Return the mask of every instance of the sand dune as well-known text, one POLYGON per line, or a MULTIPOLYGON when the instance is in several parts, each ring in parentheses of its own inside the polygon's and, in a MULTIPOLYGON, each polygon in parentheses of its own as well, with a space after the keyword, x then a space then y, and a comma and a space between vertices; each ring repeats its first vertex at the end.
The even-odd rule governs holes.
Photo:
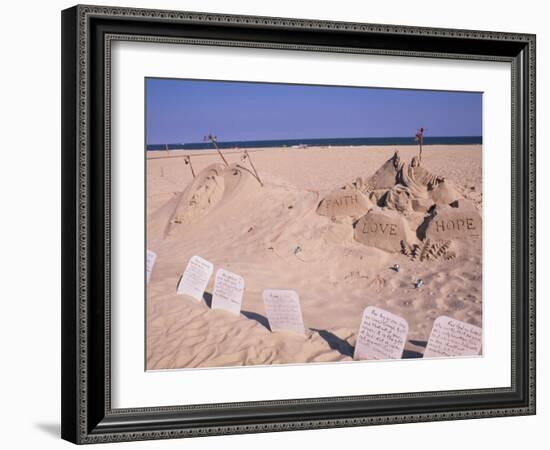
MULTIPOLYGON (((413 260, 402 253, 391 253, 361 244, 354 239, 353 217, 324 217, 316 212, 319 203, 328 193, 361 177, 368 178, 394 153, 395 147, 351 147, 344 148, 269 149, 249 152, 263 181, 263 187, 243 161, 239 151, 224 152, 231 166, 226 168, 214 152, 202 152, 191 160, 198 176, 194 180, 182 157, 190 152, 154 152, 147 161, 147 247, 158 254, 147 292, 147 369, 162 369, 239 365, 317 362, 351 360, 362 312, 368 306, 378 306, 406 319, 410 327, 404 357, 421 357, 434 320, 443 314, 481 327, 481 239, 453 240, 456 257, 451 260, 413 260), (195 254, 212 262, 216 269, 223 268, 241 275, 246 282, 241 316, 210 308, 214 277, 209 282, 202 303, 175 293, 178 281, 188 261, 195 254), (298 292, 307 332, 305 337, 285 332, 271 333, 262 301, 262 290, 269 289, 292 289, 298 292), (414 283, 420 277, 425 286, 415 290, 414 283), (401 265, 399 273, 391 269, 394 264, 401 265)), ((477 208, 481 209, 481 146, 429 146, 424 149, 423 165, 433 172, 455 181, 456 189, 477 208)), ((420 225, 424 219, 424 213, 406 212, 409 223, 420 225)), ((400 147, 402 158, 409 158, 416 154, 415 147, 400 147)))

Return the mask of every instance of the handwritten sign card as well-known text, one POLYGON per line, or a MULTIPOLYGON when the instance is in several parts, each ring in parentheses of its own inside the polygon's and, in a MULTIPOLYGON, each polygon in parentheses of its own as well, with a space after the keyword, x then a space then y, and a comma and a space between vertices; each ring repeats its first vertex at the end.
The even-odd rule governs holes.
POLYGON ((408 324, 404 319, 387 311, 373 306, 369 306, 364 311, 356 343, 354 355, 354 359, 359 360, 365 359, 368 360, 401 359, 405 344, 408 332, 408 324))
POLYGON ((218 269, 216 273, 212 301, 212 309, 225 309, 239 316, 244 289, 244 279, 238 275, 223 269, 218 269))
POLYGON ((149 283, 154 265, 157 257, 156 253, 150 250, 147 250, 146 261, 146 280, 148 285, 149 283))
POLYGON ((268 289, 263 291, 263 299, 270 327, 272 332, 283 331, 292 331, 300 334, 304 334, 304 326, 299 297, 296 291, 292 290, 276 290, 268 289))
POLYGON ((468 356, 479 355, 482 344, 482 328, 445 316, 440 316, 435 320, 423 358, 436 357, 445 357, 468 356))
POLYGON ((199 301, 202 300, 203 295, 213 271, 213 264, 210 262, 198 256, 193 256, 189 261, 178 286, 177 290, 177 294, 182 295, 187 295, 192 297, 199 301))

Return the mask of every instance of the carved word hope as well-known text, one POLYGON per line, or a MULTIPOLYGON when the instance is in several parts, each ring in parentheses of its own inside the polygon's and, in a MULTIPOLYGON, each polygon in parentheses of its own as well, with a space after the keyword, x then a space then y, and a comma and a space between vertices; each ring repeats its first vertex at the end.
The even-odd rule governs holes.
POLYGON ((451 220, 435 219, 435 232, 442 232, 456 230, 456 231, 467 230, 474 230, 476 229, 473 218, 460 218, 451 220))

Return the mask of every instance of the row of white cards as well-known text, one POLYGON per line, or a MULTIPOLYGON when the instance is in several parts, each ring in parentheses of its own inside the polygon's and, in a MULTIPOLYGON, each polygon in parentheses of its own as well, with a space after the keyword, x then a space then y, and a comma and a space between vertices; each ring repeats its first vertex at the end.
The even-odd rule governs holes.
MULTIPOLYGON (((274 290, 268 289, 263 292, 263 298, 271 331, 291 331, 304 334, 304 327, 298 294, 291 290, 274 290)), ((242 276, 219 268, 216 272, 212 297, 211 308, 227 310, 236 315, 240 314, 245 284, 242 276)), ((177 294, 189 296, 201 302, 206 288, 214 269, 214 264, 198 256, 193 256, 189 261, 178 285, 177 294)))
MULTIPOLYGON (((402 359, 409 328, 406 320, 388 311, 370 305, 364 310, 357 338, 354 354, 355 360, 375 360, 402 359)), ((482 331, 479 327, 445 316, 441 316, 435 320, 423 357, 450 357, 479 355, 482 343, 482 331)), ((270 327, 272 332, 289 331, 305 335, 305 330, 298 292, 291 290, 267 289, 263 291, 263 300, 270 327)), ((219 268, 216 273, 211 305, 212 309, 224 309, 239 316, 244 292, 244 280, 240 275, 219 268)), ((198 256, 193 256, 189 261, 178 285, 177 294, 189 296, 200 302, 215 267, 212 263, 198 256)), ((148 253, 148 280, 150 275, 148 253)), ((152 259, 151 270, 157 255, 152 259)))
MULTIPOLYGON (((354 359, 378 360, 383 359, 401 359, 403 354, 409 327, 405 319, 377 307, 369 306, 364 310, 355 348, 354 359)), ((445 316, 440 316, 435 321, 423 356, 424 358, 443 357, 472 356, 479 355, 482 344, 482 328, 445 316)))
MULTIPOLYGON (((211 305, 212 309, 223 309, 239 315, 244 291, 244 280, 241 276, 223 269, 218 269, 216 273, 211 305)), ((201 301, 214 269, 214 265, 210 262, 198 256, 193 256, 189 261, 177 287, 177 294, 190 296, 196 300, 201 301)))

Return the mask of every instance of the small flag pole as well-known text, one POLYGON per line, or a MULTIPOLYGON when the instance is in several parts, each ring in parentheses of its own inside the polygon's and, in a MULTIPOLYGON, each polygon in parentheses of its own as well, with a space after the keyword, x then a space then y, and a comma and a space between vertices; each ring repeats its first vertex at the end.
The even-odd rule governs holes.
POLYGON ((190 168, 193 178, 197 177, 196 176, 192 165, 191 158, 190 156, 185 156, 184 158, 185 164, 190 166, 190 168))
POLYGON ((230 166, 220 150, 217 144, 217 137, 214 135, 210 134, 205 138, 211 141, 215 147, 218 153, 222 159, 226 166, 230 166))
POLYGON ((244 153, 247 160, 249 161, 252 168, 257 179, 260 183, 260 184, 263 188, 263 183, 259 176, 259 175, 255 167, 249 154, 247 150, 244 150, 244 153))

